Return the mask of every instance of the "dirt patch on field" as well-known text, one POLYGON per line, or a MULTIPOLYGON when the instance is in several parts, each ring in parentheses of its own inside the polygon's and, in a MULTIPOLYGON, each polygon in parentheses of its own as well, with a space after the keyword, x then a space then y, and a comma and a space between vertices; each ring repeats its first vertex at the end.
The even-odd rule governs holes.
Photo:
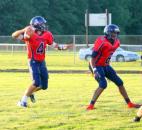
MULTIPOLYGON (((90 73, 90 71, 84 70, 49 70, 49 73, 53 73, 68 74, 79 74, 90 73)), ((132 70, 118 70, 117 73, 122 74, 142 74, 142 71, 132 70)), ((21 72, 25 72, 26 73, 30 71, 27 69, 3 69, 5 70, 0 69, 0 72, 18 72, 16 73, 21 72)))

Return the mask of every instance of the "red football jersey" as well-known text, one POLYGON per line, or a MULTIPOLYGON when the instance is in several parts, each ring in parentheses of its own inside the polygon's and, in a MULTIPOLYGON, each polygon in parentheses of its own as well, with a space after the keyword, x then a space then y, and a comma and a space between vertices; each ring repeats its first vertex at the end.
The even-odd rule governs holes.
POLYGON ((120 42, 117 38, 115 41, 113 45, 107 40, 105 36, 100 36, 102 37, 98 37, 94 43, 93 51, 96 51, 98 53, 96 57, 94 58, 93 59, 94 64, 95 62, 95 66, 106 66, 108 65, 112 55, 115 51, 120 45, 120 42))
POLYGON ((49 45, 51 45, 53 42, 53 36, 51 32, 47 31, 46 31, 40 36, 36 33, 33 34, 30 38, 31 39, 25 40, 23 41, 26 43, 27 47, 28 59, 32 59, 33 58, 35 60, 39 61, 43 61, 45 58, 45 51, 47 43, 49 45))

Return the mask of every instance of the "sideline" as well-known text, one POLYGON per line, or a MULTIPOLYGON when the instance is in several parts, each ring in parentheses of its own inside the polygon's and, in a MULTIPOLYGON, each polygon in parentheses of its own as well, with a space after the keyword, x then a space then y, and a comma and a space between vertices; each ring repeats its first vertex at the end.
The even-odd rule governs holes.
MULTIPOLYGON (((88 70, 50 70, 47 72, 52 73, 68 74, 79 74, 90 73, 90 71, 88 70)), ((26 73, 30 71, 27 69, 3 69, 5 70, 0 69, 0 72, 10 72, 10 73, 14 72, 19 73, 23 72, 26 73)), ((142 71, 134 70, 119 70, 117 71, 116 69, 117 73, 122 74, 142 74, 142 71)))

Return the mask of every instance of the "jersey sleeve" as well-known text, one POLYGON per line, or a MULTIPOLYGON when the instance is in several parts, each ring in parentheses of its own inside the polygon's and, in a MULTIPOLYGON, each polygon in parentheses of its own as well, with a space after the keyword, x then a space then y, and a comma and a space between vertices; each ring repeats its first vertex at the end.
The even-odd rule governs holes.
POLYGON ((93 51, 98 52, 103 45, 103 41, 100 37, 96 39, 94 43, 93 51))
POLYGON ((48 46, 49 45, 53 44, 54 39, 52 33, 50 32, 48 32, 47 41, 48 46))

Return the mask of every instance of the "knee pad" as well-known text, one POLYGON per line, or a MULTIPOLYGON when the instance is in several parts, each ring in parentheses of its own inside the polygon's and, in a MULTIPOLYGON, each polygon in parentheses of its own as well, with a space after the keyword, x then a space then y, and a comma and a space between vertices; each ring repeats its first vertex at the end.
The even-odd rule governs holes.
POLYGON ((116 81, 118 82, 114 83, 118 86, 123 86, 123 81, 120 79, 116 81))
POLYGON ((99 88, 100 87, 105 89, 107 86, 107 82, 105 78, 106 77, 102 77, 97 73, 96 72, 95 79, 99 84, 99 88))
POLYGON ((104 80, 100 80, 99 85, 100 88, 106 89, 107 87, 107 83, 106 79, 102 79, 104 80))
POLYGON ((44 91, 45 90, 48 88, 48 80, 46 81, 42 81, 41 83, 41 87, 44 91))
POLYGON ((122 79, 118 76, 116 76, 113 81, 117 86, 122 86, 123 84, 123 83, 122 79))
POLYGON ((44 90, 45 90, 49 87, 47 86, 43 86, 41 87, 43 91, 44 90))
POLYGON ((105 78, 100 78, 96 76, 95 78, 98 83, 99 83, 99 87, 104 88, 104 90, 107 86, 107 82, 105 78))
POLYGON ((33 81, 33 85, 37 87, 40 87, 40 82, 36 81, 33 81))

